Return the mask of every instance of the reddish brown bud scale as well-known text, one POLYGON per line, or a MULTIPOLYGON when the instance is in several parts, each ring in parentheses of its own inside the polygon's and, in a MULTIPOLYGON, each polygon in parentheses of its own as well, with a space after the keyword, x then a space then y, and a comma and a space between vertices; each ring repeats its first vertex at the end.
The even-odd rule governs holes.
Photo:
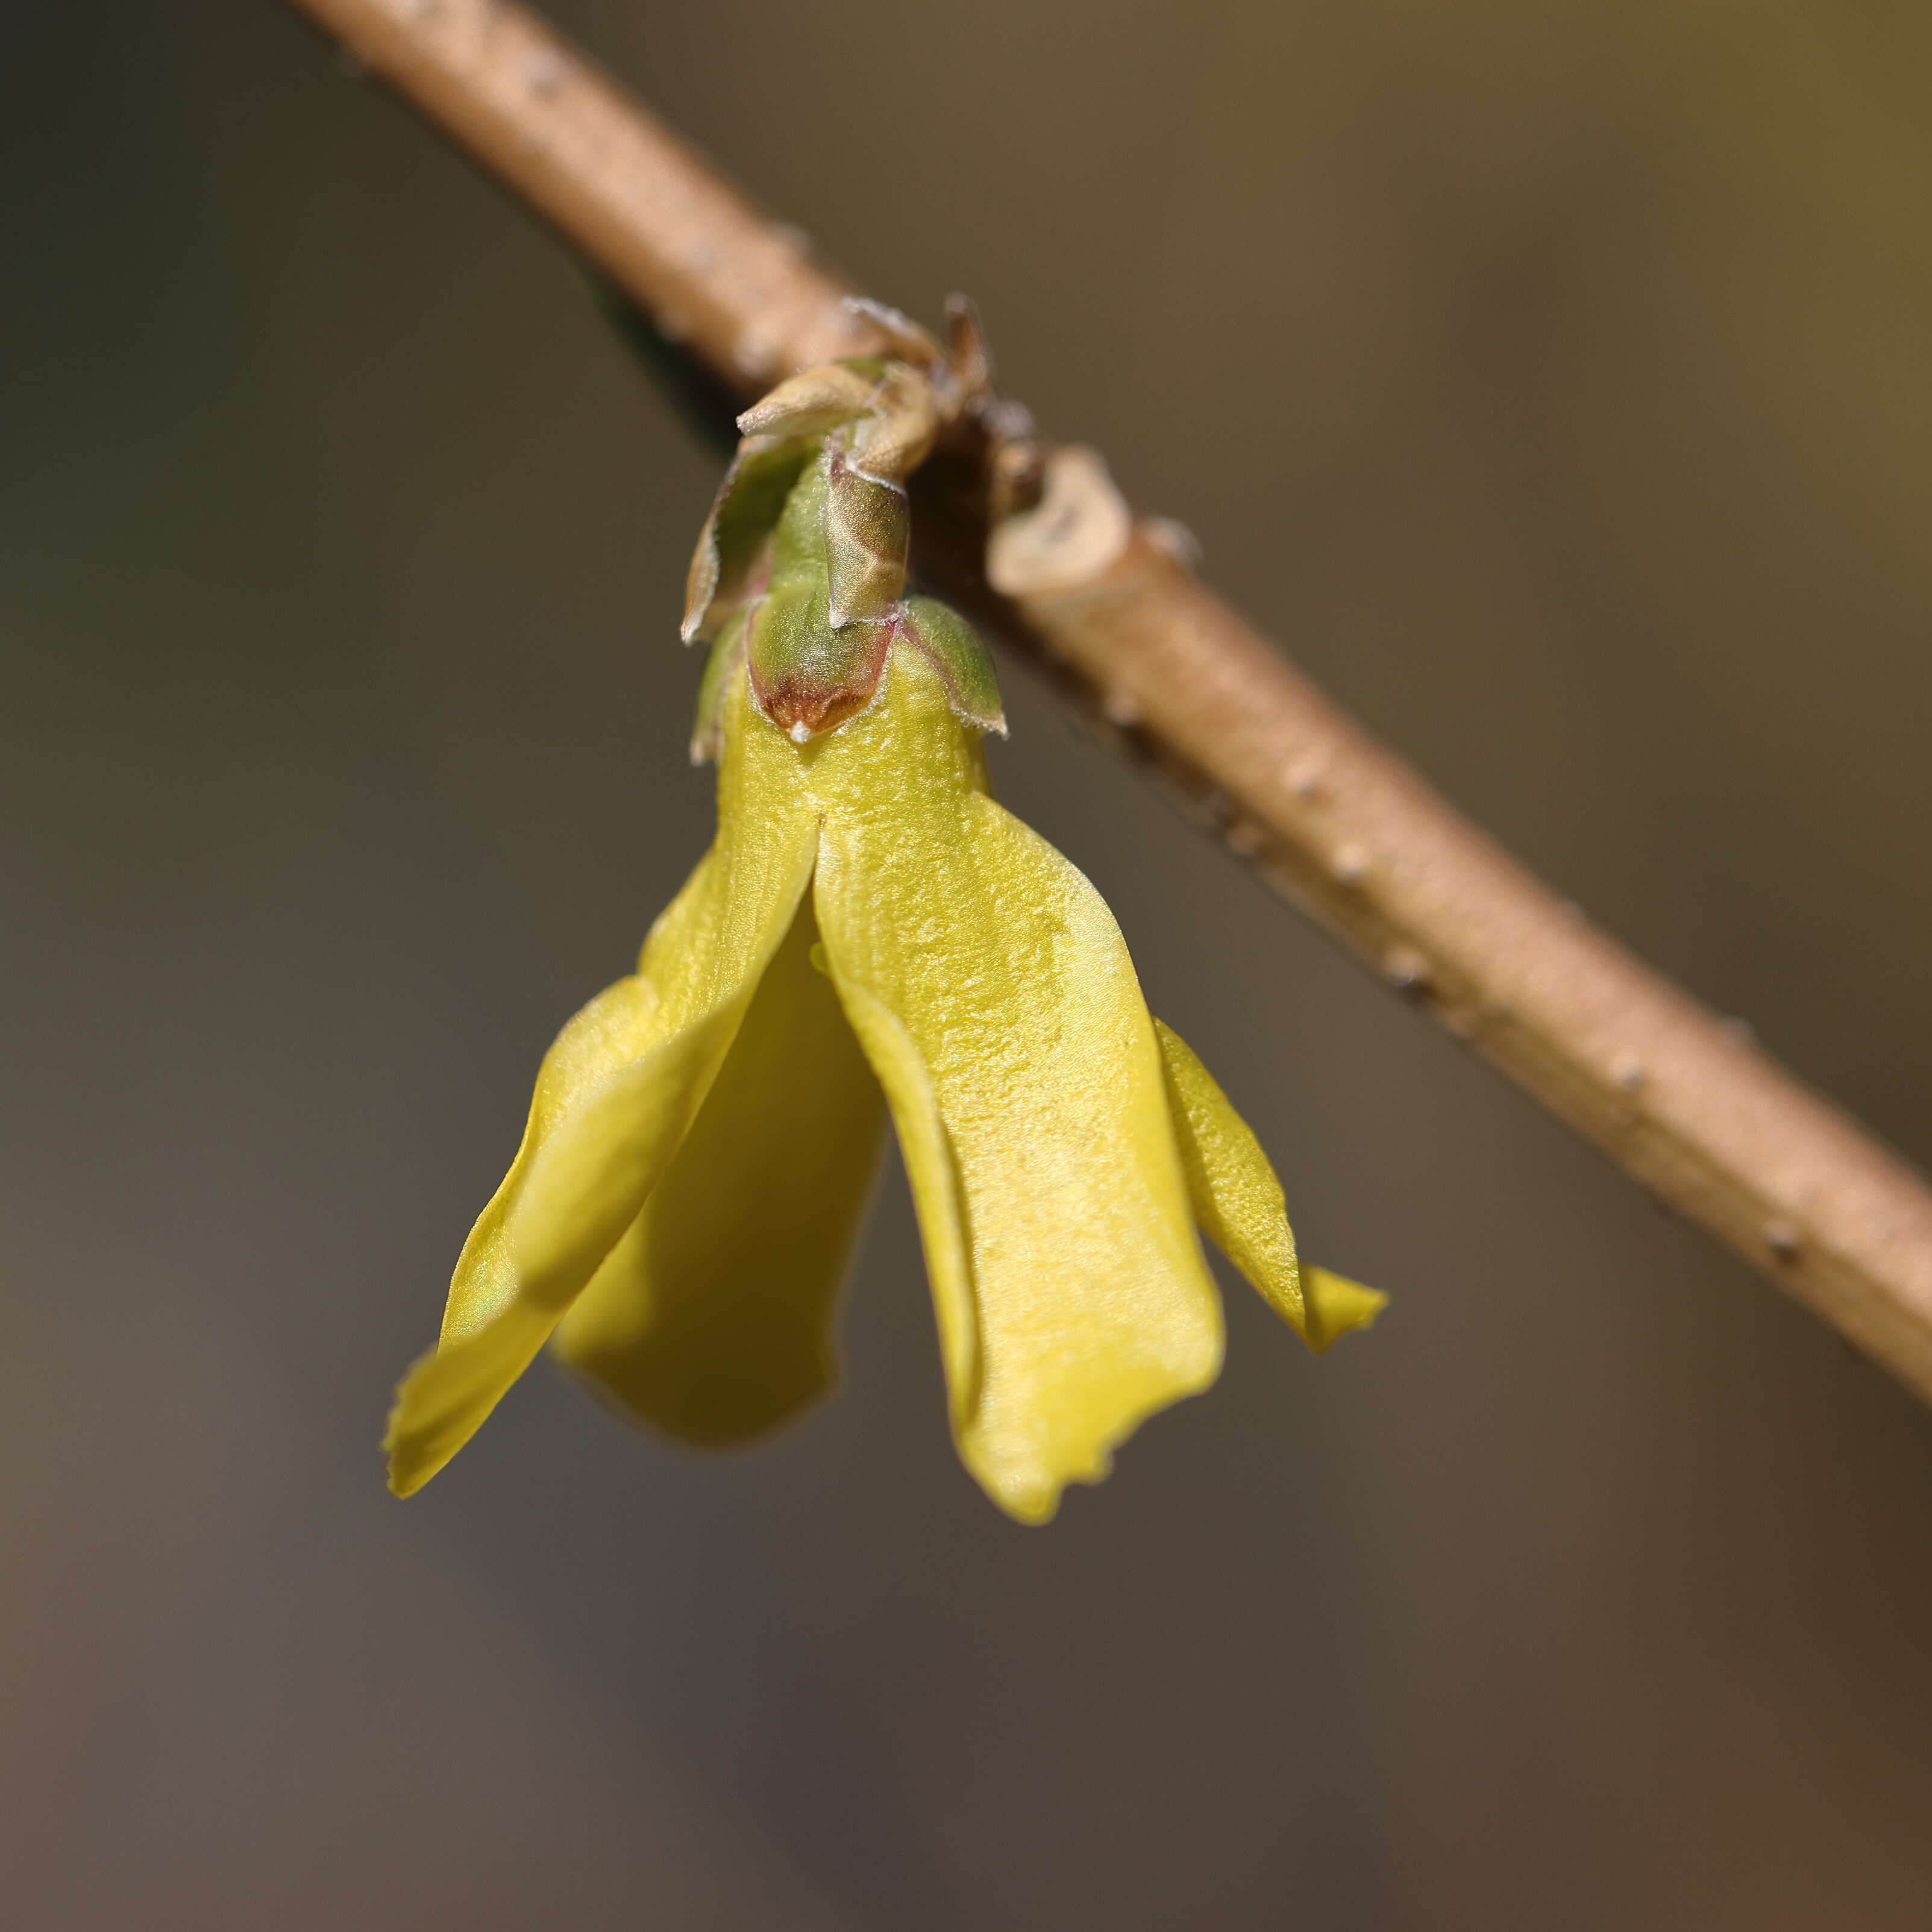
POLYGON ((880 368, 856 362, 841 362, 808 370, 781 384, 736 418, 741 435, 748 437, 777 434, 819 436, 862 415, 873 406, 880 382, 880 368))
POLYGON ((858 470, 836 448, 830 453, 824 528, 829 590, 829 621, 836 630, 852 622, 889 619, 904 591, 910 545, 910 508, 904 490, 897 484, 876 479, 858 470))
POLYGON ((893 364, 882 379, 872 405, 854 426, 848 449, 854 468, 883 482, 902 483, 930 452, 938 424, 938 412, 928 382, 902 364, 893 364))
POLYGON ((754 698, 762 712, 800 744, 835 728, 871 704, 884 670, 894 627, 886 622, 854 624, 841 632, 828 634, 832 648, 808 654, 760 652, 756 634, 747 658, 754 698))

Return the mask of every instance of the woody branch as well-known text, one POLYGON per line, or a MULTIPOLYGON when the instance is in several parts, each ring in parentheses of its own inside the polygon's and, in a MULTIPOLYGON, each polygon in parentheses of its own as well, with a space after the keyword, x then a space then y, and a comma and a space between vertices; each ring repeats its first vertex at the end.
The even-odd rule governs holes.
MULTIPOLYGON (((940 466, 922 513, 922 568, 1053 676, 1113 739, 1153 767, 1212 831, 1369 965, 1685 1216, 1702 1225, 1922 1394, 1932 1398, 1932 1189, 1872 1136, 1580 916, 1336 707, 1236 612, 1198 581, 1156 522, 1132 518, 1090 460, 1025 442, 1020 469, 1046 460, 1046 501, 1000 532, 989 573, 987 544, 1012 476, 992 412, 980 418, 981 443, 940 466)), ((504 0, 292 0, 623 290, 656 323, 747 400, 798 368, 886 345, 875 321, 847 304, 850 288, 533 14, 504 0)))

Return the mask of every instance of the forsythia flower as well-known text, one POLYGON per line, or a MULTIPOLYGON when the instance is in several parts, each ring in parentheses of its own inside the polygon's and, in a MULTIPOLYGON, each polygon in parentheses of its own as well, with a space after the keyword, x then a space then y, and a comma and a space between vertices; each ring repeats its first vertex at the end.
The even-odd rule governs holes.
POLYGON ((1195 1233, 1197 1222, 1314 1349, 1375 1316, 1382 1296, 1298 1262, 1278 1182, 1255 1138, 1192 1052, 1148 1013, 1116 923, 1082 874, 988 796, 981 740, 1004 724, 991 664, 964 621, 932 599, 904 597, 904 477, 932 440, 924 380, 899 362, 866 362, 810 372, 760 405, 699 548, 686 632, 713 637, 695 748, 719 758, 718 836, 708 855, 650 934, 638 965, 569 1022, 543 1063, 522 1148, 459 1260, 439 1345, 402 1384, 388 1436, 392 1487, 410 1494, 451 1458, 546 1342, 628 1412, 685 1442, 730 1445, 784 1421, 829 1386, 834 1306, 890 1109, 917 1209, 960 1455, 996 1503, 1023 1521, 1046 1520, 1066 1482, 1103 1478, 1114 1447, 1148 1414, 1212 1382, 1222 1355, 1222 1312, 1195 1233))

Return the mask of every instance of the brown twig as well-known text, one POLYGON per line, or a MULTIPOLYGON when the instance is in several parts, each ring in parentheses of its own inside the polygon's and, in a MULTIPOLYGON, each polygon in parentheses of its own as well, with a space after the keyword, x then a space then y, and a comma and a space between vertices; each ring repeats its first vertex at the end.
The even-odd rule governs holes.
MULTIPOLYGON (((1026 544, 986 575, 985 466, 962 476, 956 457, 952 490, 931 486, 921 526, 938 535, 924 566, 1050 668, 1273 884, 1677 1210, 1710 1230, 1923 1394, 1932 1396, 1932 1190, 1903 1161, 1560 901, 1340 712, 1240 617, 1195 579, 1158 523, 1132 524, 1092 464, 1062 464, 1026 544)), ((531 14, 502 0, 293 0, 622 287, 673 338, 748 395, 794 369, 878 344, 873 323, 844 304, 849 290, 703 160, 531 14)))

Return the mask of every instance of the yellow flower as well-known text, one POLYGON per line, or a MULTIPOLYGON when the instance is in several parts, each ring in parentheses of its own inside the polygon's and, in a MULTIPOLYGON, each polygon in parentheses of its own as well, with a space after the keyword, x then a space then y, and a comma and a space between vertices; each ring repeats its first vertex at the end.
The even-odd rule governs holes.
POLYGON ((728 1444, 781 1423, 828 1385, 834 1298, 874 1166, 883 1087, 918 1208, 961 1456, 996 1502, 1022 1521, 1046 1520, 1065 1482, 1104 1477, 1112 1448, 1149 1414, 1213 1381, 1222 1356, 1221 1312, 1193 1231, 1196 1220, 1314 1348, 1373 1318, 1382 1296, 1297 1262, 1278 1182, 1255 1138, 1191 1051, 1148 1015, 1116 923, 1082 874, 988 796, 978 734, 956 716, 940 672, 914 646, 896 644, 872 707, 801 747, 754 709, 742 670, 726 697, 717 843, 650 936, 639 966, 573 1018, 544 1061, 522 1149, 463 1252, 439 1348, 404 1384, 389 1436, 393 1487, 410 1494, 454 1455, 554 1331, 561 1355, 632 1412, 682 1440, 728 1444))
MULTIPOLYGON (((1116 923, 1084 876, 988 796, 981 740, 1000 722, 996 687, 978 640, 942 604, 881 594, 872 614, 827 621, 825 517, 842 482, 839 448, 782 447, 784 472, 766 508, 769 573, 730 612, 707 675, 699 742, 720 754, 716 843, 646 940, 637 972, 600 994, 568 1024, 544 1061, 522 1147, 458 1262, 438 1348, 403 1383, 388 1432, 392 1487, 406 1496, 441 1469, 553 1335, 556 1352, 627 1411, 681 1441, 730 1445, 784 1422, 831 1384, 834 1305, 890 1112, 911 1184, 938 1316, 953 1431, 962 1460, 998 1504, 1024 1522, 1048 1520, 1066 1483, 1102 1478, 1114 1449, 1146 1416, 1213 1381, 1223 1351, 1221 1309, 1195 1232, 1197 1222, 1314 1349, 1374 1318, 1384 1297, 1298 1262, 1279 1183, 1255 1138, 1191 1051, 1149 1015, 1116 923)), ((720 574, 713 562, 697 601, 709 609, 720 574)))

